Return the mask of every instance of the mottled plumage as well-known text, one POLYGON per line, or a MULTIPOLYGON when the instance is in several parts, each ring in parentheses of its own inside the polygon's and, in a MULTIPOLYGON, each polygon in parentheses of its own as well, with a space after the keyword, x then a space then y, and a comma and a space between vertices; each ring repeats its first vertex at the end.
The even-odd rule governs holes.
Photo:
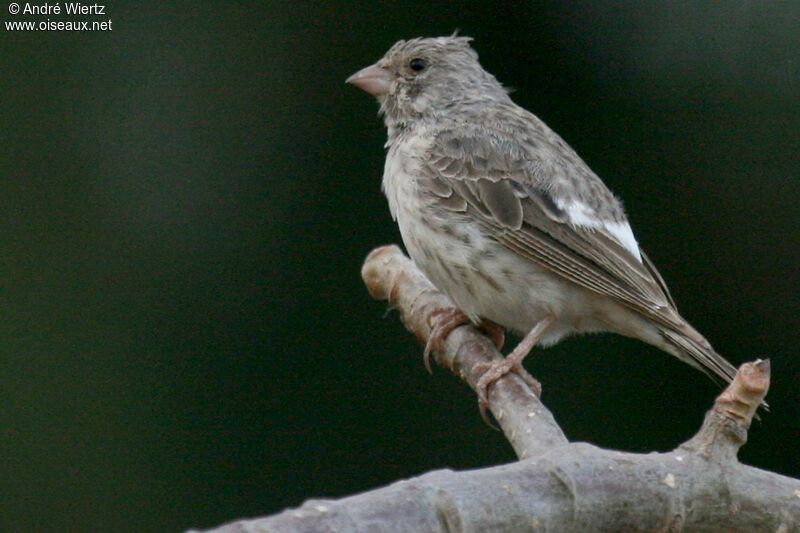
MULTIPOLYGON (((347 80, 379 98, 388 131, 388 152, 382 185, 406 248, 417 265, 439 289, 445 292, 476 325, 483 318, 530 337, 529 342, 549 345, 573 333, 609 331, 641 339, 712 375, 729 381, 736 371, 680 315, 658 271, 637 244, 621 204, 597 176, 563 140, 535 116, 514 103, 500 83, 479 65, 477 55, 464 36, 401 40, 377 63, 347 80)), ((513 352, 516 359, 483 382, 484 387, 518 363, 528 353, 513 352)))

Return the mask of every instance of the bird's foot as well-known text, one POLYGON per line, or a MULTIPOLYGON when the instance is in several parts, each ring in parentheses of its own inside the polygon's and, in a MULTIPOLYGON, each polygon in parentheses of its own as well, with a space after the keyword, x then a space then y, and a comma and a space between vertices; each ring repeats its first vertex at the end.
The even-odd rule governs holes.
POLYGON ((540 383, 523 368, 522 362, 541 337, 553 322, 555 317, 547 316, 536 324, 508 356, 501 360, 477 364, 473 368, 472 372, 475 377, 480 376, 477 380, 475 388, 479 401, 479 409, 482 417, 489 425, 487 411, 489 405, 488 388, 500 378, 513 371, 523 380, 537 397, 541 396, 542 387, 540 383))
POLYGON ((491 362, 481 363, 474 366, 472 371, 475 376, 480 375, 476 384, 476 390, 478 397, 480 414, 484 420, 490 425, 487 414, 487 410, 489 406, 488 395, 488 391, 489 387, 502 377, 511 372, 515 372, 528 386, 537 397, 540 397, 542 389, 540 382, 527 372, 522 364, 523 357, 512 357, 513 353, 501 360, 491 362))
POLYGON ((450 307, 446 308, 438 308, 432 311, 428 317, 428 321, 431 331, 427 342, 426 343, 423 356, 425 367, 429 373, 432 373, 430 362, 430 355, 432 351, 437 351, 441 350, 444 342, 448 335, 456 328, 470 323, 469 319, 463 312, 456 308, 450 307))
MULTIPOLYGON (((424 364, 429 373, 432 373, 430 362, 430 355, 432 351, 438 351, 442 349, 444 341, 453 330, 463 325, 472 323, 463 312, 456 308, 437 308, 431 312, 428 319, 431 330, 424 352, 424 364)), ((484 318, 477 327, 489 337, 496 346, 498 350, 502 349, 505 339, 503 327, 484 318)))

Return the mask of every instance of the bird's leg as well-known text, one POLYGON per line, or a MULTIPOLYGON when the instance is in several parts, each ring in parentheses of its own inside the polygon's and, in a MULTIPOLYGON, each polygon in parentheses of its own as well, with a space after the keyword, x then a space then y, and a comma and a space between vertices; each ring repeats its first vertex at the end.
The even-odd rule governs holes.
POLYGON ((425 347, 423 356, 425 366, 428 372, 432 373, 430 362, 430 355, 432 351, 438 351, 442 349, 442 345, 444 341, 451 332, 458 327, 470 323, 469 319, 463 312, 456 308, 452 307, 446 308, 438 308, 432 311, 428 318, 428 322, 431 327, 431 331, 425 347))
POLYGON ((488 405, 488 387, 509 372, 514 371, 527 383, 538 397, 541 393, 541 384, 527 372, 521 364, 524 359, 554 321, 554 316, 546 316, 535 325, 509 355, 502 360, 476 365, 473 369, 473 373, 481 372, 482 374, 476 385, 476 389, 479 399, 479 405, 482 416, 486 419, 486 409, 488 405))

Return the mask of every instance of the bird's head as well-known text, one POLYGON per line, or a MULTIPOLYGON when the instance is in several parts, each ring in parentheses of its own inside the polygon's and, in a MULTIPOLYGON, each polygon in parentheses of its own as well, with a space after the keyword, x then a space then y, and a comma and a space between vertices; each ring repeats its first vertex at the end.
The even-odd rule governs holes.
POLYGON ((469 45, 471 38, 451 36, 434 38, 420 38, 399 41, 376 63, 361 70, 348 78, 347 82, 377 97, 388 122, 405 122, 434 117, 465 103, 479 103, 485 101, 508 101, 507 92, 495 78, 481 67, 477 54, 469 45))

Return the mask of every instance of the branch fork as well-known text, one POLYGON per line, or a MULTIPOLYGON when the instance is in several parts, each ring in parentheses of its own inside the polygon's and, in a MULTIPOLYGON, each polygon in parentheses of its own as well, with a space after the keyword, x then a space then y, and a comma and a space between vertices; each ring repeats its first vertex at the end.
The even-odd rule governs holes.
MULTIPOLYGON (((268 517, 231 523, 214 531, 234 532, 255 531, 430 531, 434 532, 525 531, 772 531, 779 532, 800 531, 800 481, 741 464, 737 458, 738 449, 746 442, 749 426, 769 388, 770 368, 768 359, 742 364, 732 383, 717 398, 696 435, 670 453, 635 454, 601 449, 590 444, 569 442, 552 415, 523 380, 512 372, 497 380, 489 391, 489 408, 521 461, 511 464, 464 472, 438 471, 340 500, 309 500, 299 508, 268 517)), ((454 307, 452 302, 435 288, 397 246, 382 246, 368 255, 361 274, 373 299, 386 300, 397 310, 403 323, 424 345, 431 334, 432 314, 454 307)), ((476 389, 475 368, 502 358, 492 341, 467 324, 452 330, 435 354, 436 362, 476 389)))

